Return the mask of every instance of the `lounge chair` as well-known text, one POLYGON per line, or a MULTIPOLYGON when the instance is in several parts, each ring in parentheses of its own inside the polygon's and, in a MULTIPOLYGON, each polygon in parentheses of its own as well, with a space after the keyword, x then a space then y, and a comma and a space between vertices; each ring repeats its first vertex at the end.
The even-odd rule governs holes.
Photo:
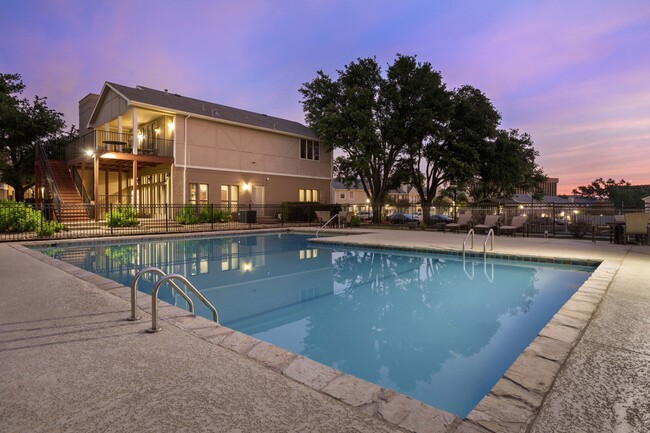
POLYGON ((650 237, 650 229, 648 225, 650 221, 650 213, 627 213, 625 216, 624 241, 626 244, 629 236, 642 237, 644 238, 644 244, 647 244, 650 237))
POLYGON ((449 223, 445 225, 445 229, 449 229, 453 231, 454 230, 458 232, 459 230, 464 228, 469 229, 472 222, 472 213, 464 213, 459 216, 457 222, 453 223, 449 223))
POLYGON ((483 232, 487 233, 491 229, 498 230, 499 224, 501 217, 500 215, 487 215, 485 218, 484 223, 475 225, 474 228, 475 232, 483 232))
POLYGON ((315 211, 316 216, 317 218, 317 222, 322 224, 330 220, 330 211, 315 211))
POLYGON ((525 226, 527 221, 527 216, 514 216, 510 225, 505 225, 500 227, 500 233, 506 234, 511 234, 515 237, 517 230, 521 230, 523 235, 525 230, 525 226))

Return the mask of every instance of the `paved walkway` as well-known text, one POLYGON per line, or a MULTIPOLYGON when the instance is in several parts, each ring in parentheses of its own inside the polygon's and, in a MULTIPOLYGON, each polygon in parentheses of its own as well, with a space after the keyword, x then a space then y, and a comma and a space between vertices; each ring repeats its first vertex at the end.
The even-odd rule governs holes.
MULTIPOLYGON (((153 431, 226 432, 302 431, 307 432, 399 432, 408 431, 384 420, 391 418, 387 412, 373 413, 363 406, 356 407, 306 385, 241 354, 210 343, 177 325, 166 324, 163 332, 152 335, 143 333, 149 325, 148 321, 125 322, 130 306, 124 299, 70 274, 74 267, 59 269, 21 252, 6 244, 0 244, 0 431, 15 432, 153 431)), ((590 322, 562 365, 553 384, 529 423, 511 423, 505 431, 556 432, 650 432, 650 247, 634 247, 569 240, 509 238, 498 237, 495 250, 505 253, 598 259, 621 264, 590 322)), ((459 248, 463 235, 401 231, 380 231, 348 237, 356 242, 421 247, 459 248)), ((442 430, 429 424, 410 423, 415 431, 476 432, 503 431, 489 423, 453 421, 442 430)), ((409 419, 409 414, 399 414, 401 420, 409 419)))

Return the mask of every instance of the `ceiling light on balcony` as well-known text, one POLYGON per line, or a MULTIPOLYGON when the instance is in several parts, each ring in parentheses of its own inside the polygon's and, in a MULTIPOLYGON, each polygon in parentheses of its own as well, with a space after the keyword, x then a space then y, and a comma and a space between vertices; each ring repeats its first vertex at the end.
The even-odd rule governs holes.
POLYGON ((168 124, 168 128, 170 132, 174 130, 174 122, 172 121, 171 120, 168 124))
POLYGON ((94 151, 91 149, 87 149, 86 152, 87 155, 90 156, 94 156, 94 151))

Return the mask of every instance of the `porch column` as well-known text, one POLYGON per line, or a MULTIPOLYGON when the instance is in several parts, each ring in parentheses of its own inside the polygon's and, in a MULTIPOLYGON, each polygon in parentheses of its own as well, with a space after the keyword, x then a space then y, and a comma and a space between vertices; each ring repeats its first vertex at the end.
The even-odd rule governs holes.
POLYGON ((96 222, 98 220, 99 210, 99 205, 98 201, 99 197, 99 158, 96 152, 93 158, 94 162, 93 189, 93 197, 95 206, 94 207, 94 218, 96 222))
POLYGON ((136 107, 132 107, 132 115, 133 131, 132 142, 133 154, 138 154, 138 127, 137 112, 136 107))
POLYGON ((132 168, 133 174, 133 180, 132 184, 133 192, 133 206, 137 209, 138 200, 137 189, 137 178, 138 174, 137 172, 138 168, 136 159, 135 161, 134 159, 132 168))
MULTIPOLYGON (((122 116, 121 115, 117 117, 117 124, 118 134, 123 134, 122 116)), ((120 136, 119 140, 121 140, 121 135, 120 136)))

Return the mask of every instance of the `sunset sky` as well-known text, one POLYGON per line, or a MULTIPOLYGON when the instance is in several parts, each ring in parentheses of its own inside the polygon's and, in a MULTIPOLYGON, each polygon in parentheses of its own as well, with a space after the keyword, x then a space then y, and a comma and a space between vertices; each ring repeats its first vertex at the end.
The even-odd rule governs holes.
POLYGON ((47 96, 50 107, 64 113, 68 125, 78 124, 78 101, 89 92, 99 93, 105 80, 131 86, 142 85, 305 123, 298 89, 321 69, 331 75, 355 58, 374 56, 385 67, 397 54, 416 55, 440 71, 449 89, 468 83, 483 90, 503 116, 502 126, 530 133, 540 154, 538 161, 548 176, 559 177, 561 194, 598 177, 624 179, 635 184, 650 184, 650 0, 533 1, 475 0, 382 1, 326 0, 273 1, 59 0, 0 0, 0 73, 20 73, 26 86, 25 97, 47 96))

